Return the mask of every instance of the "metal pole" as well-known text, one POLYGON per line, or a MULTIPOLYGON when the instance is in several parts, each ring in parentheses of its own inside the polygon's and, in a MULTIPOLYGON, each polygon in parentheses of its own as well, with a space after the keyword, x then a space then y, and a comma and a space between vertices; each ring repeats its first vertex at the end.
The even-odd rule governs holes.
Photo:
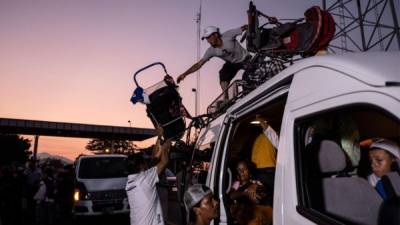
MULTIPOLYGON (((197 63, 200 59, 200 47, 201 39, 200 35, 201 31, 201 14, 202 4, 202 0, 200 0, 199 12, 198 12, 196 20, 197 26, 197 63)), ((195 116, 198 116, 199 114, 200 102, 200 70, 197 70, 196 82, 195 103, 195 116)))
POLYGON ((395 7, 393 0, 389 0, 390 5, 392 13, 394 27, 395 31, 394 32, 396 33, 398 45, 399 51, 400 49, 400 31, 399 24, 397 18, 395 7))
POLYGON ((37 155, 38 143, 39 139, 39 135, 35 135, 34 143, 33 156, 33 161, 36 166, 37 155))
MULTIPOLYGON (((127 152, 130 153, 132 152, 129 150, 133 150, 133 148, 131 140, 128 140, 128 147, 127 152)), ((132 121, 128 120, 129 126, 131 129, 131 122, 132 121)))
POLYGON ((361 35, 362 47, 364 48, 361 50, 366 51, 368 50, 366 46, 365 35, 363 22, 364 20, 363 15, 361 9, 361 5, 360 0, 357 0, 357 6, 359 18, 359 23, 361 35))

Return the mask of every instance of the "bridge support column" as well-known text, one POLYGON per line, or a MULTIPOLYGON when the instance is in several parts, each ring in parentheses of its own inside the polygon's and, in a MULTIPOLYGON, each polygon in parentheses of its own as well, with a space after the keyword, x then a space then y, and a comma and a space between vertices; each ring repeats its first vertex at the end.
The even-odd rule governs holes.
POLYGON ((39 135, 35 135, 34 143, 33 154, 33 160, 36 165, 37 156, 37 152, 39 139, 39 135))

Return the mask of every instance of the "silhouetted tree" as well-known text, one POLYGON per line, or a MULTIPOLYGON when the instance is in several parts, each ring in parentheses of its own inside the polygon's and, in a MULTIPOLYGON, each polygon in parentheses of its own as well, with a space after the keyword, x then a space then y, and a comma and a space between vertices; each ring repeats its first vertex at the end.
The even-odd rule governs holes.
POLYGON ((136 148, 136 147, 132 142, 125 140, 114 140, 114 141, 102 139, 91 139, 86 146, 86 149, 95 153, 95 154, 104 153, 105 153, 128 154, 133 152, 136 148))
POLYGON ((31 145, 31 140, 18 136, 20 135, 10 134, 0 134, 0 165, 2 165, 9 164, 14 162, 25 163, 28 159, 30 154, 29 149, 31 145))

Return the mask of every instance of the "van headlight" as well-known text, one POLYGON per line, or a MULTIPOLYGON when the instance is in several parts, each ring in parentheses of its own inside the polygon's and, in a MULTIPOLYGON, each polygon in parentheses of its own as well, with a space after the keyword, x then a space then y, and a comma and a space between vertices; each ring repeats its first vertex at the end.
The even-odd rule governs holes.
POLYGON ((75 203, 76 202, 81 200, 80 195, 80 190, 79 189, 75 189, 74 191, 74 195, 73 195, 75 203))
POLYGON ((90 199, 90 195, 91 197, 90 193, 88 193, 79 189, 75 189, 74 192, 74 193, 73 197, 75 202, 82 200, 86 200, 90 199))

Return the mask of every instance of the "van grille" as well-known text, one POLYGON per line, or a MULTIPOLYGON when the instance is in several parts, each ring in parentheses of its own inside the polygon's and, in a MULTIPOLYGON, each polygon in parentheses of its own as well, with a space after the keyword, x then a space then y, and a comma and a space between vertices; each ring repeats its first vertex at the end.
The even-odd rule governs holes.
POLYGON ((90 198, 94 201, 113 200, 121 200, 127 197, 126 192, 124 189, 119 189, 121 190, 114 190, 102 191, 90 192, 90 198))
POLYGON ((120 210, 124 209, 123 208, 123 204, 121 203, 109 203, 105 204, 97 204, 93 205, 93 211, 96 212, 107 212, 105 211, 110 210, 110 212, 120 210))

